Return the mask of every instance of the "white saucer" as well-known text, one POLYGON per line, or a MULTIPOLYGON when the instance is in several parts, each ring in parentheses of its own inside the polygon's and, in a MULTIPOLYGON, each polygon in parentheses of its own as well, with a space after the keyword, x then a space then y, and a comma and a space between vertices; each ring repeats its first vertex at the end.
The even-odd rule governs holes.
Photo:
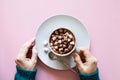
MULTIPOLYGON (((54 69, 63 70, 69 69, 67 68, 62 64, 59 61, 55 60, 51 60, 48 55, 49 54, 44 51, 45 46, 49 49, 47 50, 50 50, 49 46, 47 45, 44 45, 44 41, 48 41, 47 42, 49 41, 49 37, 51 33, 52 32, 56 29, 61 28, 66 28, 73 32, 74 36, 75 34, 76 42, 76 49, 81 48, 79 47, 84 47, 89 49, 90 45, 90 41, 88 33, 86 29, 82 23, 78 20, 70 16, 64 15, 56 15, 58 16, 54 16, 48 19, 41 24, 39 28, 36 35, 36 47, 38 52, 38 56, 43 63, 48 66, 54 69)), ((69 66, 71 68, 75 67, 75 64, 73 59, 71 55, 65 57, 61 57, 69 66)))

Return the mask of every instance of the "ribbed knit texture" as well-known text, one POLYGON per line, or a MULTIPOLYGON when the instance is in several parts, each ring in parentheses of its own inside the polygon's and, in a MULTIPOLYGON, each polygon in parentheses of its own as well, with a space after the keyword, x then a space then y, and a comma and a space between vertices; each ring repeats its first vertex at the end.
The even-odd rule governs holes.
MULTIPOLYGON (((35 76, 36 76, 37 69, 33 70, 29 71, 31 70, 25 70, 17 66, 16 67, 17 71, 15 75, 15 79, 13 80, 35 80, 35 76)), ((80 76, 80 80, 100 80, 99 76, 99 72, 97 68, 96 71, 94 73, 90 74, 86 74, 79 72, 78 71, 79 78, 80 76)))
POLYGON ((35 76, 36 76, 37 69, 33 70, 25 70, 17 66, 16 67, 17 71, 15 75, 15 79, 13 80, 35 80, 35 76))
POLYGON ((99 76, 99 72, 97 68, 95 72, 90 74, 86 74, 79 72, 78 72, 80 79, 81 80, 100 80, 99 76))

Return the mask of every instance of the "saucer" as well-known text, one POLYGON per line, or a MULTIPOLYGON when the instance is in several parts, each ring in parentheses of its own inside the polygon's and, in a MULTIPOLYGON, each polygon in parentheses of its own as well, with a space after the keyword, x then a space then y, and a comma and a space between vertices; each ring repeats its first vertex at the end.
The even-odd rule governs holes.
POLYGON ((64 15, 57 15, 49 18, 41 24, 36 34, 36 40, 35 38, 36 43, 36 47, 38 52, 38 56, 41 61, 46 65, 49 67, 54 68, 52 69, 63 70, 67 70, 67 69, 75 67, 77 65, 74 62, 74 60, 72 56, 71 55, 63 57, 58 57, 61 59, 68 65, 69 65, 69 67, 65 67, 62 63, 56 60, 51 60, 48 55, 50 51, 50 48, 48 44, 50 35, 53 31, 59 28, 66 28, 70 30, 74 35, 76 39, 76 49, 81 48, 79 47, 84 47, 89 49, 90 45, 90 41, 88 33, 86 29, 82 23, 78 20, 70 16, 64 15))

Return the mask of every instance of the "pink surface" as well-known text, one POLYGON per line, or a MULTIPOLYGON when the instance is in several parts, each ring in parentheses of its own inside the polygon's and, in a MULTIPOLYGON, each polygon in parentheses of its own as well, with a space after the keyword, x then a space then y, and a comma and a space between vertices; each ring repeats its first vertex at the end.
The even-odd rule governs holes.
MULTIPOLYGON (((22 44, 34 36, 35 36, 37 30, 40 24, 47 18, 57 14, 63 14, 70 15, 77 18, 78 19, 85 25, 89 33, 91 40, 91 51, 94 56, 98 59, 98 68, 99 66, 101 80, 120 80, 119 72, 120 70, 120 63, 119 65, 120 57, 120 35, 119 37, 120 31, 120 0, 0 0, 0 37, 1 35, 0 42, 0 80, 14 80, 14 75, 16 71, 15 65, 14 61, 22 44)), ((38 64, 38 72, 35 80, 78 80, 78 77, 73 73, 69 71, 58 71, 51 69, 47 67, 39 61, 38 64)))

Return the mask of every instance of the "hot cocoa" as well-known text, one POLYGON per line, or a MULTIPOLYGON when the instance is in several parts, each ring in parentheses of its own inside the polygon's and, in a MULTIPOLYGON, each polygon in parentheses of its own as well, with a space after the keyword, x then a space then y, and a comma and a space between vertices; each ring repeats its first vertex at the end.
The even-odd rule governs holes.
POLYGON ((71 31, 65 28, 60 28, 52 32, 52 35, 51 33, 49 41, 51 49, 56 53, 61 54, 66 54, 70 52, 72 49, 73 51, 73 49, 75 45, 75 37, 71 31))

